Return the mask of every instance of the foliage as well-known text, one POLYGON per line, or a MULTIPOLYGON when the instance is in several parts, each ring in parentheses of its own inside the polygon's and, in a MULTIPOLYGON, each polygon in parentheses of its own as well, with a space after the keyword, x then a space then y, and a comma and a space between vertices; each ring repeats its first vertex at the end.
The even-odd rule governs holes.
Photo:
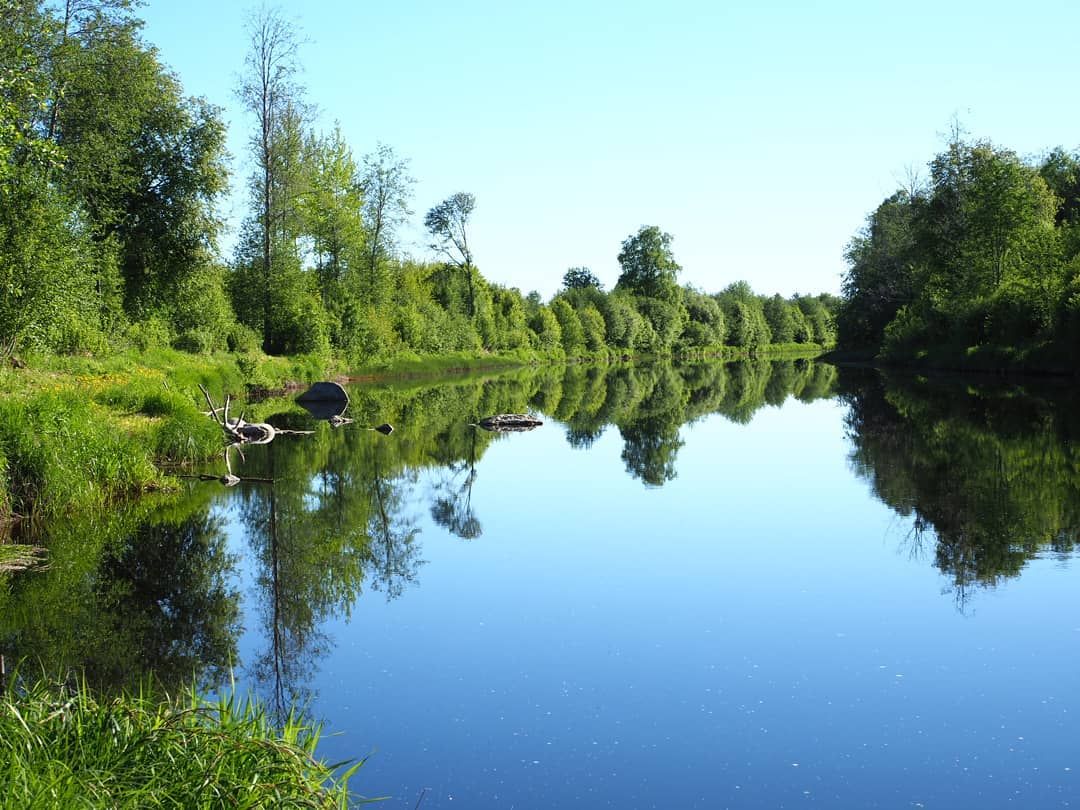
POLYGON ((1058 148, 1036 166, 986 141, 968 141, 956 130, 946 148, 929 163, 929 182, 890 195, 868 219, 866 227, 850 242, 846 255, 849 267, 843 283, 844 300, 837 319, 842 346, 868 348, 891 360, 909 360, 947 346, 974 354, 985 348, 1013 349, 1064 342, 1072 262, 1080 247, 1074 235, 1077 165, 1074 158, 1058 148))
POLYGON ((567 270, 563 277, 563 288, 567 290, 591 288, 598 290, 602 290, 602 285, 595 275, 587 267, 572 267, 567 270))
POLYGON ((672 235, 661 231, 657 226, 642 226, 637 233, 624 240, 618 259, 622 271, 616 287, 630 291, 634 295, 662 300, 671 303, 678 302, 680 290, 675 279, 682 268, 676 263, 671 250, 672 235))
POLYGON ((772 336, 764 311, 764 302, 755 295, 747 282, 739 281, 731 284, 722 292, 716 296, 724 315, 724 322, 727 331, 724 341, 727 345, 749 349, 763 347, 772 342, 772 336))
MULTIPOLYGON (((646 225, 620 246, 620 281, 609 294, 587 267, 570 267, 563 277, 562 305, 491 283, 476 267, 468 232, 477 199, 460 191, 431 208, 423 219, 439 264, 404 257, 398 234, 412 214, 409 162, 384 143, 358 161, 339 126, 319 133, 302 84, 302 37, 295 25, 271 7, 255 11, 246 22, 247 51, 236 94, 249 117, 249 205, 228 263, 218 253, 218 205, 228 186, 222 112, 202 99, 189 97, 156 48, 144 40, 137 3, 126 0, 92 0, 55 4, 30 1, 7 4, 0 25, 0 358, 21 351, 104 355, 130 347, 151 351, 168 345, 199 356, 220 350, 315 355, 352 365, 379 366, 447 353, 509 354, 525 361, 651 353, 723 351, 731 321, 701 293, 679 289, 671 235, 646 225)), ((1058 155, 1046 167, 1047 176, 1068 185, 1068 160, 1058 155)), ((738 344, 745 351, 760 351, 768 341, 760 328, 738 344)), ((238 361, 254 381, 259 362, 247 356, 238 361)), ((792 340, 803 341, 816 327, 806 320, 792 340)), ((752 294, 743 305, 758 307, 752 294)))
POLYGON ((380 143, 375 152, 364 156, 360 188, 364 201, 362 214, 364 231, 363 287, 367 290, 369 300, 376 304, 381 303, 384 285, 389 279, 389 264, 396 250, 396 233, 412 213, 410 206, 415 179, 408 172, 408 159, 398 157, 390 146, 380 143))
POLYGON ((215 391, 241 394, 247 386, 280 387, 286 381, 310 381, 327 376, 326 363, 311 357, 288 362, 255 354, 243 355, 245 369, 230 355, 195 357, 168 349, 146 349, 101 359, 88 357, 52 358, 44 368, 0 373, 0 485, 0 503, 9 512, 42 517, 111 504, 124 497, 169 487, 153 462, 191 462, 208 458, 221 452, 221 434, 205 416, 197 385, 203 384, 215 391))
POLYGON ((580 319, 577 313, 569 303, 564 298, 556 298, 551 305, 551 310, 558 323, 563 349, 567 357, 578 357, 586 351, 586 335, 580 319))

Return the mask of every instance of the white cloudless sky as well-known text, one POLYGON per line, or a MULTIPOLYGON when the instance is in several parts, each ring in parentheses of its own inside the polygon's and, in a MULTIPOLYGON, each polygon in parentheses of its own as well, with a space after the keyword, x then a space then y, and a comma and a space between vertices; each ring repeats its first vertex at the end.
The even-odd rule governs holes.
MULTIPOLYGON (((552 295, 568 266, 587 266, 610 288, 617 278, 620 243, 642 225, 657 225, 671 234, 682 280, 711 293, 743 278, 760 294, 839 292, 845 245, 875 206, 938 153, 955 118, 974 136, 1032 157, 1057 146, 1080 147, 1079 60, 1080 3, 1075 0, 875 2, 871 0, 599 2, 558 0, 541 3, 405 0, 290 0, 275 5, 306 41, 299 54, 307 96, 320 110, 318 126, 327 131, 338 121, 357 158, 384 142, 409 161, 416 179, 413 224, 403 237, 412 256, 430 258, 421 224, 424 212, 453 192, 468 191, 478 198, 469 239, 481 271, 491 282, 552 295)), ((223 212, 234 229, 245 213, 246 139, 253 122, 238 105, 234 91, 250 41, 244 25, 259 4, 219 0, 150 0, 140 11, 145 35, 191 93, 225 108, 236 191, 223 212)))

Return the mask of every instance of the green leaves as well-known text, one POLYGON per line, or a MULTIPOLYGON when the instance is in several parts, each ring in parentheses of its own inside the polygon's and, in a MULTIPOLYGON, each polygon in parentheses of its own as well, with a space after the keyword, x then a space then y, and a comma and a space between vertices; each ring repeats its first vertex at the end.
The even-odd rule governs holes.
POLYGON ((622 272, 617 283, 617 288, 623 288, 637 295, 674 302, 680 297, 676 279, 681 267, 676 263, 671 250, 672 235, 661 231, 657 226, 642 226, 636 234, 629 237, 624 241, 618 259, 622 272))
POLYGON ((848 346, 876 346, 897 360, 939 344, 951 344, 958 350, 981 345, 1013 346, 1023 342, 1057 340, 1056 324, 1063 322, 1070 271, 1067 263, 1078 244, 1069 233, 1076 187, 1076 161, 1059 149, 1051 153, 1038 168, 987 141, 968 142, 955 132, 949 145, 930 162, 930 183, 890 195, 868 218, 866 227, 850 242, 846 253, 849 269, 842 284, 845 299, 839 319, 842 343, 848 346))

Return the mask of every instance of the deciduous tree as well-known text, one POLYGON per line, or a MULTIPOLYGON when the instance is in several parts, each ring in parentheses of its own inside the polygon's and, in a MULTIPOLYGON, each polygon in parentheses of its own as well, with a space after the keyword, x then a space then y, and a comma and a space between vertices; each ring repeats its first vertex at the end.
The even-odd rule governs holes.
POLYGON ((448 263, 462 272, 468 280, 470 315, 475 315, 475 295, 472 275, 474 267, 472 253, 467 241, 467 226, 475 206, 475 197, 471 193, 457 192, 429 210, 425 217, 424 224, 434 241, 430 245, 431 249, 445 257, 448 263))
POLYGON ((637 233, 627 238, 622 244, 618 259, 622 271, 616 286, 637 295, 674 302, 678 301, 679 291, 677 276, 681 269, 675 260, 671 249, 672 235, 661 231, 657 226, 642 226, 637 233))

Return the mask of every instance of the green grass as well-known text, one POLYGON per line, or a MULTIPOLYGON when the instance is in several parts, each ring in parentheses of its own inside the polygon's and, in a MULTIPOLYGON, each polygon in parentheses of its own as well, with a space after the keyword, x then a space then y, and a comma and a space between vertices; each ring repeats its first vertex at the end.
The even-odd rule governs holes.
POLYGON ((228 392, 237 397, 252 389, 278 389, 322 379, 327 371, 318 357, 274 358, 256 354, 199 356, 168 349, 155 349, 142 353, 130 351, 101 358, 80 356, 30 356, 27 369, 0 368, 0 523, 13 515, 43 517, 105 505, 122 498, 172 486, 155 465, 198 462, 221 452, 221 431, 201 412, 207 408, 197 387, 204 384, 220 402, 228 392))
POLYGON ((8 686, 0 708, 0 807, 21 810, 44 808, 344 808, 363 801, 349 792, 348 782, 363 762, 348 767, 325 763, 316 757, 321 728, 292 714, 280 728, 271 722, 263 707, 250 699, 241 703, 230 695, 211 702, 191 692, 172 700, 146 693, 99 699, 83 684, 62 684, 43 679, 27 687, 8 686))

